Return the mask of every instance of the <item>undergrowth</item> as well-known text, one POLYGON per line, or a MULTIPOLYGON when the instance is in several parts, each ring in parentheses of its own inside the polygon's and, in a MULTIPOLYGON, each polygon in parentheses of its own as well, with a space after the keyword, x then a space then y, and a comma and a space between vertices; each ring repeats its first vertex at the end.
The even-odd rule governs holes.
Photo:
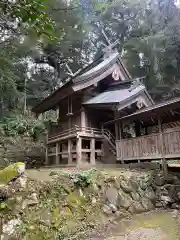
POLYGON ((4 118, 0 121, 0 132, 1 136, 14 137, 18 135, 22 135, 26 134, 28 136, 33 137, 34 140, 37 140, 42 133, 48 128, 51 122, 50 120, 46 119, 40 120, 33 117, 26 117, 20 114, 12 114, 4 118))

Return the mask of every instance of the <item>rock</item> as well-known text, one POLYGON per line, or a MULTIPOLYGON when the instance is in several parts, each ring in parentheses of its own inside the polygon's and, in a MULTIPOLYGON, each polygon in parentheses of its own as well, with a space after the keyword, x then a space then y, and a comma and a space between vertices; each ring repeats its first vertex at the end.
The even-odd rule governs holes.
POLYGON ((180 185, 180 180, 177 176, 173 176, 173 183, 176 185, 180 185))
POLYGON ((45 209, 40 215, 40 223, 44 225, 49 226, 51 225, 51 222, 52 218, 51 213, 49 209, 45 209))
POLYGON ((137 179, 135 179, 132 177, 131 176, 130 183, 134 193, 135 192, 138 190, 139 186, 139 183, 138 185, 137 179))
POLYGON ((155 184, 158 186, 163 186, 165 183, 165 177, 160 174, 158 174, 155 178, 155 184))
POLYGON ((117 205, 118 193, 117 189, 113 187, 110 187, 106 189, 105 196, 106 194, 106 199, 108 202, 108 203, 112 204, 117 205))
POLYGON ((155 207, 158 208, 162 208, 163 206, 162 202, 156 202, 155 207))
POLYGON ((107 215, 111 215, 112 213, 112 211, 110 207, 106 205, 104 205, 102 211, 103 209, 103 212, 107 215))
POLYGON ((19 203, 21 203, 23 199, 23 197, 21 196, 17 196, 16 198, 16 202, 19 203))
POLYGON ((113 204, 109 204, 109 206, 111 209, 114 214, 117 210, 117 207, 113 204))
POLYGON ((138 201, 140 200, 140 195, 136 192, 131 192, 130 194, 133 200, 138 201))
POLYGON ((21 220, 17 219, 14 219, 10 220, 6 225, 5 223, 2 227, 2 233, 6 235, 10 235, 9 236, 13 234, 14 234, 14 233, 16 229, 16 227, 20 226, 22 222, 21 220))
POLYGON ((16 163, 10 165, 2 170, 0 170, 0 184, 7 184, 20 176, 24 174, 25 170, 25 164, 20 162, 16 163))
POLYGON ((97 202, 95 197, 92 197, 92 201, 91 199, 92 205, 93 205, 97 204, 95 203, 97 202))
POLYGON ((81 188, 80 187, 79 192, 80 196, 83 197, 84 197, 84 194, 81 188))
POLYGON ((144 182, 145 182, 147 187, 151 186, 154 180, 154 178, 152 174, 147 174, 144 178, 144 182))
POLYGON ((30 197, 29 199, 25 199, 22 204, 22 209, 25 209, 26 207, 35 205, 39 203, 37 196, 36 192, 35 194, 34 192, 30 197))
POLYGON ((132 213, 130 214, 141 213, 145 211, 145 210, 140 202, 135 202, 132 204, 131 205, 128 209, 128 212, 132 213))
POLYGON ((161 195, 160 200, 166 204, 173 203, 173 199, 168 196, 162 196, 161 195))
POLYGON ((19 177, 12 183, 14 184, 20 188, 21 188, 25 189, 27 185, 27 177, 24 175, 23 175, 19 177))
POLYGON ((71 217, 72 216, 72 212, 70 208, 66 206, 66 207, 63 208, 61 212, 60 210, 60 213, 63 217, 68 218, 66 217, 71 217))
POLYGON ((144 196, 145 197, 153 201, 157 200, 156 199, 156 196, 154 191, 153 191, 152 187, 148 187, 145 191, 144 196))
POLYGON ((171 209, 179 209, 179 205, 175 203, 174 202, 171 206, 171 209))
POLYGON ((116 217, 119 218, 121 217, 121 211, 116 211, 115 214, 116 217))
POLYGON ((116 178, 114 180, 114 187, 118 189, 120 189, 121 188, 120 183, 120 179, 116 178))
POLYGON ((139 197, 143 197, 145 193, 145 192, 139 187, 137 191, 137 193, 141 196, 139 197))
POLYGON ((168 195, 168 190, 166 188, 162 187, 160 187, 158 186, 155 191, 156 199, 159 199, 160 201, 162 195, 163 196, 168 196, 169 194, 168 195))
POLYGON ((168 174, 168 177, 167 175, 165 179, 166 183, 171 184, 173 184, 178 178, 175 176, 171 174, 168 174))
POLYGON ((122 207, 126 209, 128 209, 132 203, 133 202, 131 197, 129 197, 131 196, 127 194, 120 191, 119 193, 118 200, 118 207, 122 207))
POLYGON ((164 194, 162 195, 167 195, 171 197, 172 198, 174 198, 176 194, 176 190, 174 185, 167 184, 169 185, 165 185, 164 187, 168 192, 168 194, 164 194))
POLYGON ((0 187, 0 202, 3 201, 7 200, 10 196, 9 192, 8 191, 8 186, 1 184, 0 187))
POLYGON ((140 186, 142 190, 145 190, 149 185, 150 184, 143 179, 141 179, 139 183, 140 186))
POLYGON ((51 171, 49 175, 50 176, 58 176, 59 175, 58 172, 54 171, 51 171))
POLYGON ((129 182, 128 182, 124 180, 121 180, 120 185, 122 189, 125 193, 129 193, 133 191, 132 187, 129 180, 129 182))
POLYGON ((148 211, 149 211, 155 208, 154 205, 151 200, 146 198, 142 198, 141 201, 143 208, 147 210, 148 211))
POLYGON ((172 216, 173 218, 177 218, 179 214, 179 211, 177 209, 172 212, 172 216))
POLYGON ((149 174, 145 175, 145 176, 140 178, 139 183, 141 189, 144 190, 150 186, 151 184, 152 186, 153 180, 154 180, 152 175, 150 174, 149 174))

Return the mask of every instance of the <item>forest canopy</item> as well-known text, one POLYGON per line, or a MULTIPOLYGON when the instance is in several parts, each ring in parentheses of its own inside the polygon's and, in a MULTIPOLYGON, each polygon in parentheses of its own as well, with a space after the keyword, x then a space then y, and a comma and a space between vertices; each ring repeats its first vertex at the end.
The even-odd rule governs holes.
POLYGON ((117 39, 119 43, 117 47, 133 78, 140 77, 144 77, 144 82, 153 98, 157 102, 175 97, 180 96, 180 8, 175 0, 72 0, 68 1, 60 0, 1 0, 0 7, 0 26, 1 30, 0 39, 0 116, 2 117, 7 113, 15 109, 16 110, 24 111, 37 103, 58 88, 68 73, 67 64, 71 68, 72 72, 76 72, 80 68, 86 66, 101 54, 107 40, 102 33, 103 30, 112 44, 117 39))

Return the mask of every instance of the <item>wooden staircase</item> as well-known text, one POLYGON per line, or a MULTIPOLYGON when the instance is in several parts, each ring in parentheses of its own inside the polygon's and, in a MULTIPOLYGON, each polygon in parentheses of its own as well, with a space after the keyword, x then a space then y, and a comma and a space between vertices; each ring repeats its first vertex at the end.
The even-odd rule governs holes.
POLYGON ((109 130, 105 129, 103 129, 102 132, 102 134, 105 140, 107 140, 109 148, 109 150, 115 157, 116 155, 116 141, 114 136, 109 130))

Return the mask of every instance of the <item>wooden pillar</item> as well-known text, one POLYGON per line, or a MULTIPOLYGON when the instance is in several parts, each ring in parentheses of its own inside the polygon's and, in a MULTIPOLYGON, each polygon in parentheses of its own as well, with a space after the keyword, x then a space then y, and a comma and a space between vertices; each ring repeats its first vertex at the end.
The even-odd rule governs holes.
POLYGON ((119 123, 115 122, 115 137, 117 141, 119 139, 119 135, 118 124, 119 123))
POLYGON ((59 144, 59 153, 60 151, 59 158, 59 164, 63 163, 62 162, 62 144, 59 144))
POLYGON ((77 165, 80 165, 82 162, 82 138, 80 137, 77 138, 76 151, 76 159, 77 165))
POLYGON ((91 147, 90 145, 91 150, 90 161, 91 164, 94 165, 96 164, 95 157, 95 140, 93 137, 91 140, 91 145, 90 143, 91 147))
POLYGON ((162 126, 160 117, 158 117, 158 124, 160 136, 160 142, 161 148, 162 160, 161 158, 162 164, 162 168, 164 172, 164 173, 166 176, 168 172, 167 163, 165 158, 164 143, 164 139, 162 130, 162 126))
POLYGON ((46 138, 46 147, 45 160, 45 165, 48 165, 49 164, 48 153, 48 133, 47 131, 46 138))
POLYGON ((81 111, 81 126, 82 128, 86 127, 86 117, 84 108, 82 108, 81 111))
POLYGON ((72 140, 70 139, 68 139, 68 164, 72 164, 72 140))
POLYGON ((48 145, 46 145, 46 149, 45 158, 45 165, 47 166, 49 164, 48 153, 48 145))
MULTIPOLYGON (((118 124, 119 123, 115 122, 115 137, 117 141, 119 138, 118 124)), ((117 114, 118 114, 115 110, 114 115, 114 119, 116 120, 118 116, 117 114)))
POLYGON ((123 123, 119 122, 119 135, 120 147, 121 161, 122 164, 124 164, 124 162, 122 152, 122 124, 123 123))
POLYGON ((59 165, 59 142, 57 142, 56 145, 56 161, 55 165, 59 165))

